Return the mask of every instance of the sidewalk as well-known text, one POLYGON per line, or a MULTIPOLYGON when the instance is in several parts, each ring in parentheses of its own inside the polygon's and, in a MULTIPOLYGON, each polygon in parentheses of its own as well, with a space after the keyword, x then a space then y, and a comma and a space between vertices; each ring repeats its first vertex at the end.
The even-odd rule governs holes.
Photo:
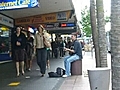
MULTIPOLYGON (((90 90, 90 86, 87 72, 88 69, 95 68, 95 60, 94 55, 93 53, 93 57, 91 53, 92 52, 85 52, 84 57, 83 55, 82 66, 82 71, 83 71, 82 75, 74 76, 69 77, 65 79, 65 80, 61 86, 59 90, 90 90)), ((110 68, 111 67, 111 63, 110 54, 108 54, 108 67, 110 68)), ((111 88, 109 89, 111 90, 111 88)))
MULTIPOLYGON (((50 69, 47 69, 46 72, 45 77, 40 77, 39 67, 38 66, 36 62, 36 59, 33 63, 33 67, 31 72, 26 72, 24 76, 20 75, 22 76, 16 78, 16 73, 15 64, 12 62, 1 64, 0 65, 0 90, 90 90, 89 80, 88 77, 87 73, 87 69, 94 68, 95 66, 95 60, 96 59, 92 58, 91 52, 85 52, 84 57, 83 55, 82 66, 83 73, 82 75, 67 77, 69 78, 49 78, 48 73, 50 71, 55 71, 57 67, 63 67, 64 69, 63 59, 51 59, 50 62, 50 69), (20 84, 11 86, 9 84, 13 83, 15 82, 20 84)), ((109 55, 108 59, 109 67, 111 62, 110 55, 109 55)))

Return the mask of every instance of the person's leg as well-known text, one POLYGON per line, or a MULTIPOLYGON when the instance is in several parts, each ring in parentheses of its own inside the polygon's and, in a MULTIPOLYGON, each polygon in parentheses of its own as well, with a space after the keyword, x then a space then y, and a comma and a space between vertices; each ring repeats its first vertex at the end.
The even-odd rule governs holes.
POLYGON ((42 49, 41 52, 41 57, 42 55, 41 60, 41 64, 40 62, 41 68, 41 74, 44 75, 46 70, 46 66, 47 54, 47 50, 46 49, 42 49))
POLYGON ((31 71, 32 66, 33 54, 33 48, 30 49, 30 50, 29 63, 29 71, 31 71))
POLYGON ((41 50, 37 49, 36 52, 37 63, 39 67, 40 69, 41 67, 41 63, 40 65, 41 61, 41 50))
POLYGON ((50 60, 49 62, 50 56, 50 52, 51 51, 47 50, 47 68, 50 68, 50 60))
POLYGON ((72 56, 67 59, 66 60, 66 75, 69 76, 71 75, 71 62, 75 61, 75 60, 79 59, 79 56, 75 54, 75 55, 72 56))
POLYGON ((64 59, 64 65, 66 71, 66 63, 67 59, 71 56, 66 56, 64 59))
POLYGON ((50 62, 51 61, 47 60, 47 68, 50 68, 50 62))
POLYGON ((64 55, 64 48, 62 46, 62 58, 64 55))
POLYGON ((26 60, 25 63, 25 67, 27 71, 29 68, 29 60, 26 60))
POLYGON ((16 62, 16 64, 17 76, 21 75, 20 74, 19 69, 19 62, 16 62))
POLYGON ((60 57, 62 57, 62 50, 61 46, 59 50, 60 52, 60 57))
POLYGON ((32 66, 32 60, 30 60, 29 63, 29 72, 31 70, 32 66))
POLYGON ((24 74, 24 61, 19 62, 21 63, 21 69, 23 76, 24 74))
MULTIPOLYGON (((23 76, 25 72, 24 71, 24 61, 26 60, 24 60, 27 55, 24 53, 26 53, 24 49, 20 49, 19 52, 20 56, 19 54, 19 60, 21 67, 22 74, 23 76)), ((26 59, 27 59, 27 58, 26 57, 26 59)))
POLYGON ((26 70, 28 70, 29 66, 29 60, 28 62, 29 58, 28 60, 28 55, 26 51, 24 51, 25 55, 24 56, 24 62, 26 70))

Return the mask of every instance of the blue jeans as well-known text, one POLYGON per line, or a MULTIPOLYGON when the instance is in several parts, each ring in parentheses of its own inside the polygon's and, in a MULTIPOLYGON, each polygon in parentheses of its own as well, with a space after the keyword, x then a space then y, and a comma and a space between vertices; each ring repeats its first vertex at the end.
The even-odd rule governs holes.
POLYGON ((70 55, 65 57, 64 60, 65 71, 67 71, 64 73, 68 76, 72 75, 71 74, 71 63, 76 60, 79 59, 79 56, 75 54, 75 55, 70 56, 70 55))

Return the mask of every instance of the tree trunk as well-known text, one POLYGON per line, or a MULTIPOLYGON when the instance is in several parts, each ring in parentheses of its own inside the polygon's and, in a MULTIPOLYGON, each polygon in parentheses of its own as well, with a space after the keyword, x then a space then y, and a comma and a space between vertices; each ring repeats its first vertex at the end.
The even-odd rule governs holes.
POLYGON ((98 38, 98 32, 96 22, 96 17, 95 8, 95 4, 94 0, 90 0, 90 18, 91 24, 92 34, 93 42, 95 49, 95 55, 96 63, 96 67, 100 67, 99 53, 99 49, 98 38))
POLYGON ((97 17, 98 31, 99 41, 98 39, 99 45, 99 50, 100 64, 101 67, 107 67, 107 51, 106 40, 105 27, 104 13, 103 6, 103 0, 96 0, 97 13, 97 17))
POLYGON ((112 76, 112 90, 120 90, 120 0, 111 0, 111 25, 110 38, 111 42, 110 40, 111 44, 111 62, 112 76))

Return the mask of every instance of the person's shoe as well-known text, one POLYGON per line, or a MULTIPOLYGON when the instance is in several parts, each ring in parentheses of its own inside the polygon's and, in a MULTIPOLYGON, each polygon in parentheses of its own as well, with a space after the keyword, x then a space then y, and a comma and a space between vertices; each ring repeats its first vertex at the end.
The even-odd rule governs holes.
POLYGON ((44 77, 44 74, 42 74, 41 77, 44 77))
POLYGON ((28 70, 29 71, 31 71, 30 67, 28 70))
POLYGON ((65 78, 69 76, 68 75, 64 75, 61 77, 65 78))
POLYGON ((22 71, 22 75, 25 75, 25 73, 26 72, 22 71))
POLYGON ((21 75, 18 73, 17 76, 18 77, 21 75))

